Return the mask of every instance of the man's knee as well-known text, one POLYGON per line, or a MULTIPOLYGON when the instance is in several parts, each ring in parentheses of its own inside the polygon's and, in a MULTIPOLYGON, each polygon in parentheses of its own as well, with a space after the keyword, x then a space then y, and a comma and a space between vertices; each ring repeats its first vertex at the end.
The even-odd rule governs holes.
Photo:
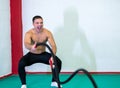
POLYGON ((62 62, 56 55, 57 64, 61 67, 62 63, 62 62))

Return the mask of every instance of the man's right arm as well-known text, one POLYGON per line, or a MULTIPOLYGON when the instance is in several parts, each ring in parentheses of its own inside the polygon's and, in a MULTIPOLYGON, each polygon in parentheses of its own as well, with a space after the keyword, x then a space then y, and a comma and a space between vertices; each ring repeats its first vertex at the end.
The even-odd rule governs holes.
POLYGON ((26 32, 24 40, 24 44, 27 49, 30 50, 31 50, 31 49, 33 45, 31 43, 31 33, 30 32, 26 32))

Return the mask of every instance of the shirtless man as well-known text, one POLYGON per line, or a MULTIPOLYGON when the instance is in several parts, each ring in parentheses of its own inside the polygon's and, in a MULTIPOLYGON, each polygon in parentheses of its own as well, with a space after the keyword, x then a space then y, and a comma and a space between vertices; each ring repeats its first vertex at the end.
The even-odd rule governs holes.
MULTIPOLYGON (((27 88, 26 81, 26 77, 25 66, 27 66, 31 65, 35 63, 43 63, 49 65, 49 61, 51 57, 52 58, 50 53, 46 52, 45 49, 47 47, 43 46, 40 46, 36 47, 36 44, 39 43, 46 43, 48 40, 48 42, 50 45, 54 54, 56 55, 56 46, 54 39, 51 32, 45 28, 43 26, 43 18, 40 16, 34 16, 33 19, 32 18, 34 28, 31 29, 27 32, 26 32, 24 40, 24 43, 25 47, 30 51, 20 59, 18 67, 18 71, 20 79, 22 84, 21 88, 27 88)), ((54 71, 53 74, 51 85, 52 86, 58 87, 57 83, 55 79, 56 79, 54 74, 56 73, 54 71)), ((61 66, 61 60, 56 56, 57 66, 58 64, 58 70, 60 74, 61 66)))

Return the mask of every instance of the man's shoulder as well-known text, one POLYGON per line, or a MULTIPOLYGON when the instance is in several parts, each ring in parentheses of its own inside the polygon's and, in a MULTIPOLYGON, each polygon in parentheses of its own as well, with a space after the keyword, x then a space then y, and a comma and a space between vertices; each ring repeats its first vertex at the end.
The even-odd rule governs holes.
POLYGON ((47 33, 51 33, 49 29, 44 28, 44 31, 47 33))
POLYGON ((27 31, 26 34, 32 34, 33 33, 33 29, 31 29, 27 31))

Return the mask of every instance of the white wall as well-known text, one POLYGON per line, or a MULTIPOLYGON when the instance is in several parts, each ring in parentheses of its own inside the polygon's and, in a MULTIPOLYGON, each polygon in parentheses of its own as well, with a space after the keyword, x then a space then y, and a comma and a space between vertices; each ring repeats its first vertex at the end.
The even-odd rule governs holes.
MULTIPOLYGON (((29 29, 32 27, 32 22, 31 20, 34 15, 40 15, 43 17, 44 21, 45 27, 49 29, 53 32, 58 49, 57 54, 61 59, 63 63, 62 71, 73 71, 78 68, 85 68, 89 70, 90 71, 96 71, 100 72, 103 71, 108 72, 106 71, 112 72, 116 71, 116 72, 120 71, 120 54, 119 56, 120 48, 120 10, 119 12, 120 6, 120 1, 118 0, 51 0, 23 0, 23 8, 22 6, 23 12, 23 31, 24 33, 29 29)), ((28 68, 28 70, 31 70, 44 68, 44 71, 48 71, 48 67, 46 67, 37 65, 31 68, 28 68)), ((24 47, 24 54, 26 53, 26 49, 24 47)))
POLYGON ((0 0, 0 77, 11 73, 11 43, 10 28, 10 4, 9 0, 0 0))

